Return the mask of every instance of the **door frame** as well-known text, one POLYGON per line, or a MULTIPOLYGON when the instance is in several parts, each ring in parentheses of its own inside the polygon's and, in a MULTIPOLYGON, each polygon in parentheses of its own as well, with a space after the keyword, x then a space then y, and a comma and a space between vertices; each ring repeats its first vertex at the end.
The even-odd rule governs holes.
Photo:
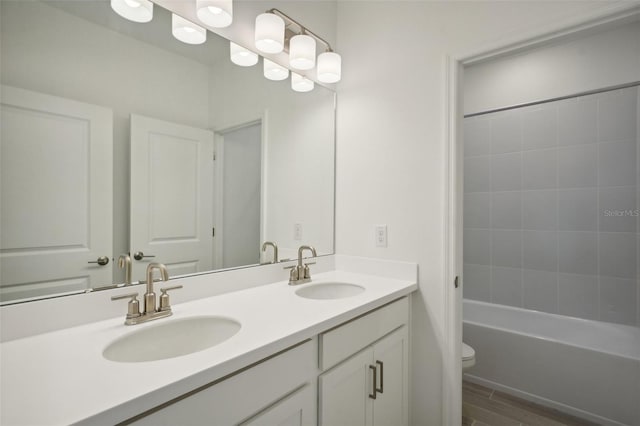
POLYGON ((445 258, 444 267, 445 289, 444 294, 445 318, 442 390, 443 394, 443 424, 461 424, 462 392, 461 388, 462 374, 461 357, 462 335, 462 286, 458 292, 454 285, 455 277, 462 277, 462 228, 463 136, 462 131, 463 113, 464 67, 478 62, 497 58, 504 55, 539 47, 550 42, 573 36, 577 36, 626 21, 630 22, 640 16, 640 4, 635 2, 609 5, 594 11, 547 25, 539 26, 534 30, 505 38, 500 41, 469 52, 446 55, 444 59, 446 92, 445 93, 445 127, 444 150, 445 154, 444 175, 445 186, 444 215, 445 220, 444 229, 445 234, 443 251, 445 258))
POLYGON ((268 110, 264 109, 262 116, 250 118, 242 122, 225 127, 221 129, 214 130, 214 155, 215 159, 214 166, 214 227, 217 233, 213 239, 213 259, 214 269, 221 269, 224 261, 223 247, 224 237, 222 232, 223 226, 223 214, 222 205, 224 193, 224 187, 223 183, 224 173, 224 134, 253 125, 260 124, 261 128, 261 171, 260 177, 261 181, 261 187, 260 192, 261 196, 260 205, 260 241, 265 241, 266 223, 267 168, 268 116, 268 110))

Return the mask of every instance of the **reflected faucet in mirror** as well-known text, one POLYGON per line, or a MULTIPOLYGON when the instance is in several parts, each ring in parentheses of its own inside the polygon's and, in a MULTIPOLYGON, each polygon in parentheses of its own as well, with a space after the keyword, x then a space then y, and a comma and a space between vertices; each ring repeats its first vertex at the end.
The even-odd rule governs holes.
POLYGON ((132 285, 131 277, 132 269, 132 264, 131 257, 127 254, 121 254, 118 259, 118 267, 125 270, 125 281, 124 283, 126 287, 132 285))
POLYGON ((273 260, 270 262, 264 262, 273 264, 274 263, 278 263, 278 248, 276 243, 274 242, 269 241, 265 241, 262 246, 262 252, 265 252, 267 247, 270 246, 273 248, 273 260))

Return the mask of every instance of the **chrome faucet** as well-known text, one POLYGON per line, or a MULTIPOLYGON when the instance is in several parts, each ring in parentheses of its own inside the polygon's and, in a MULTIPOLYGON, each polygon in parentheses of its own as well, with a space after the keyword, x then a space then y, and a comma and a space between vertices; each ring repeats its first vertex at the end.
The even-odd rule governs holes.
POLYGON ((127 254, 123 254, 119 256, 118 261, 118 267, 120 268, 124 268, 125 270, 125 286, 129 286, 132 284, 131 279, 132 266, 131 257, 127 254))
POLYGON ((314 247, 306 245, 301 245, 298 250, 298 258, 297 265, 286 267, 283 269, 291 269, 290 274, 289 285, 296 285, 306 283, 311 281, 309 265, 315 264, 315 262, 309 262, 303 264, 302 257, 303 251, 308 250, 312 252, 312 257, 317 257, 316 251, 314 247))
POLYGON ((278 248, 276 243, 274 242, 269 241, 265 241, 262 246, 261 250, 263 251, 261 252, 265 252, 267 247, 270 246, 273 248, 273 261, 268 263, 278 263, 278 248))
POLYGON ((126 325, 133 325, 165 317, 172 315, 169 296, 167 292, 171 290, 182 288, 182 285, 161 288, 161 294, 159 298, 159 307, 156 309, 156 296, 153 285, 153 274, 156 269, 160 271, 161 278, 164 282, 169 280, 168 272, 166 266, 160 263, 151 263, 147 266, 146 273, 146 291, 144 295, 144 305, 142 311, 140 309, 140 304, 137 298, 139 293, 134 293, 112 297, 111 300, 117 300, 130 298, 128 305, 128 311, 125 322, 126 325))

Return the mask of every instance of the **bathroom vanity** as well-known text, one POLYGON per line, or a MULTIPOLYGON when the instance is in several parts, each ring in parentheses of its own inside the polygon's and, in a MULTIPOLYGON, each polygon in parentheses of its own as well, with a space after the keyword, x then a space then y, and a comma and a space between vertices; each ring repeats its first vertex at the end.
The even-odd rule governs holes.
MULTIPOLYGON (((341 256, 326 256, 318 266, 311 283, 291 287, 286 280, 254 283, 253 287, 185 301, 189 292, 200 293, 206 276, 199 277, 200 283, 184 283, 184 294, 174 302, 172 317, 133 326, 124 326, 125 302, 109 302, 112 291, 104 292, 104 304, 121 308, 121 316, 2 342, 2 373, 1 380, 2 424, 136 424, 143 425, 182 424, 336 424, 337 419, 346 424, 408 424, 408 350, 410 294, 417 289, 417 269, 415 264, 381 261, 341 256), (135 338, 160 331, 160 336, 171 339, 171 324, 190 321, 195 334, 203 318, 214 318, 239 324, 234 334, 206 349, 167 359, 145 360, 158 353, 142 354, 134 350, 133 357, 125 362, 105 359, 105 349, 137 332, 135 338), (361 291, 343 290, 345 286, 361 287, 361 291), (34 400, 40 401, 38 410, 31 409, 34 400)), ((285 276, 280 264, 268 269, 285 276)), ((2 318, 13 321, 17 318, 15 310, 2 318)), ((234 271, 239 282, 246 281, 241 271, 234 271)), ((210 280, 220 280, 224 273, 210 275, 210 280)), ((170 346, 159 344, 160 355, 170 346)), ((254 267, 243 273, 257 274, 254 267)))

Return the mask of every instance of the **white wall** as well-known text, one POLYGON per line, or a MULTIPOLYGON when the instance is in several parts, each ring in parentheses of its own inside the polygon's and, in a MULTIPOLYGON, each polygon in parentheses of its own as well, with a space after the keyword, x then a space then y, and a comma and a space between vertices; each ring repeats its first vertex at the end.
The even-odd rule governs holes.
POLYGON ((464 85, 465 99, 464 110, 467 114, 534 101, 569 95, 591 90, 627 83, 640 81, 640 22, 636 21, 619 27, 606 30, 574 40, 560 42, 502 58, 476 64, 466 67, 464 85))
POLYGON ((469 52, 535 31, 541 27, 571 20, 600 8, 611 6, 613 2, 423 2, 338 2, 338 38, 336 50, 343 55, 343 79, 338 88, 337 144, 336 245, 338 253, 419 262, 420 291, 412 306, 412 425, 442 425, 442 347, 444 324, 444 230, 445 95, 447 87, 445 72, 445 55, 469 52), (373 236, 374 224, 388 224, 388 248, 375 248, 373 236))

